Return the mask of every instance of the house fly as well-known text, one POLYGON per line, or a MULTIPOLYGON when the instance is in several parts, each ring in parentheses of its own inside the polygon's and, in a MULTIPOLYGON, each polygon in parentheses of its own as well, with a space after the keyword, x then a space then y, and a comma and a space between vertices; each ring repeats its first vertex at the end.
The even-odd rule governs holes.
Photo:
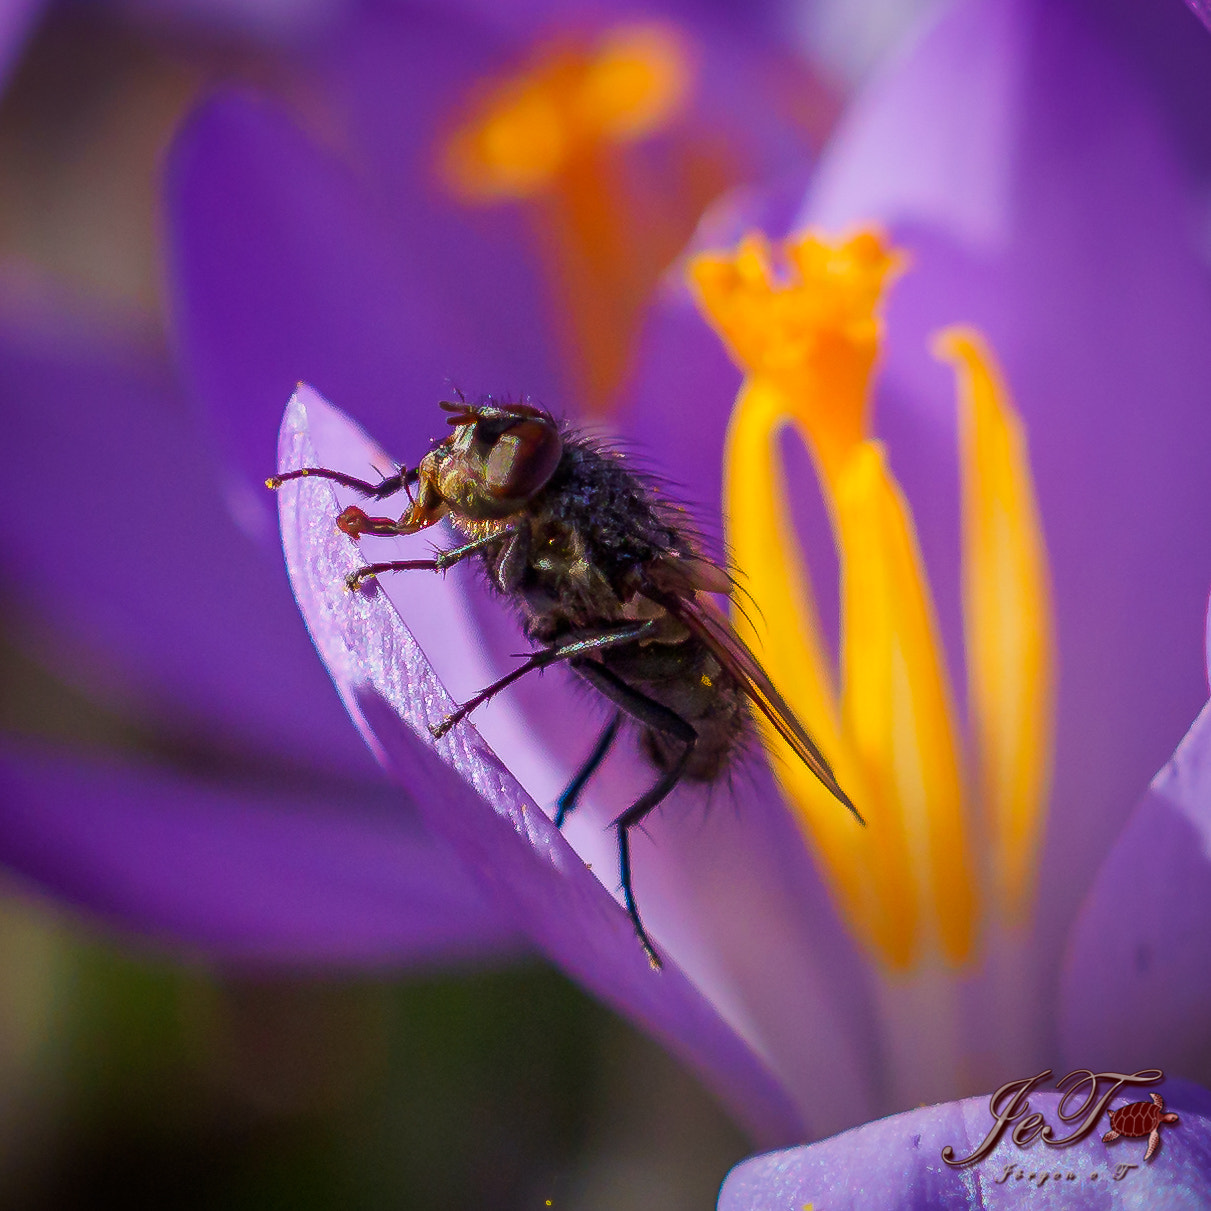
POLYGON ((515 605, 535 650, 519 666, 463 703, 430 731, 437 739, 498 692, 532 671, 563 662, 614 706, 612 715, 584 763, 557 801, 555 824, 561 828, 590 778, 604 760, 624 720, 638 726, 640 744, 656 773, 654 784, 614 820, 622 894, 631 922, 653 968, 661 964, 637 909, 632 880, 630 833, 683 780, 708 784, 719 777, 753 734, 754 707, 839 801, 861 820, 824 756, 710 595, 733 590, 731 573, 700 554, 682 510, 669 504, 622 454, 557 422, 550 413, 527 403, 503 403, 486 396, 479 403, 443 402, 452 431, 411 470, 404 468, 374 484, 327 468, 299 469, 268 480, 270 488, 303 476, 324 476, 377 501, 405 491, 410 502, 397 521, 350 505, 337 518, 338 527, 351 537, 409 535, 448 517, 465 541, 428 559, 370 563, 349 576, 350 588, 388 572, 444 570, 471 556, 480 560, 492 588, 515 605))

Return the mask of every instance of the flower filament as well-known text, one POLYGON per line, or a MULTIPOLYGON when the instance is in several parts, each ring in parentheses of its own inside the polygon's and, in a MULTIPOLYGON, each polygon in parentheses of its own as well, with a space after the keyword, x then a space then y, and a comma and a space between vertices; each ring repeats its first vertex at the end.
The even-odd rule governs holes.
POLYGON ((695 84, 694 54, 685 34, 669 23, 620 24, 589 40, 567 38, 539 46, 518 72, 483 84, 441 146, 440 172, 447 189, 467 205, 521 204, 530 223, 552 292, 552 309, 582 409, 601 416, 624 375, 644 304, 660 274, 684 244, 703 205, 731 182, 732 174, 714 154, 684 140, 675 146, 673 168, 654 179, 628 152, 643 141, 669 132, 683 117, 695 84))
MULTIPOLYGON (((853 931, 893 971, 909 971, 939 955, 951 967, 968 963, 976 949, 981 920, 989 910, 1016 920, 1026 913, 1048 787, 1052 733, 1052 629, 1046 559, 1021 425, 984 341, 971 329, 949 329, 938 338, 937 353, 956 366, 960 387, 963 595, 972 745, 964 745, 911 510, 871 429, 871 382, 882 337, 879 301, 905 262, 874 233, 863 232, 835 244, 811 234, 786 242, 781 274, 765 239, 750 235, 732 255, 705 254, 692 261, 689 272, 701 309, 746 375, 731 418, 725 454, 725 511, 729 547, 758 609, 736 616, 737 627, 771 669, 785 696, 820 744, 869 826, 860 828, 807 770, 784 752, 776 772, 853 931), (787 426, 804 442, 816 467, 839 558, 841 610, 839 678, 834 674, 788 505, 777 439, 787 426)), ((769 728, 766 743, 776 753, 782 743, 769 728)))

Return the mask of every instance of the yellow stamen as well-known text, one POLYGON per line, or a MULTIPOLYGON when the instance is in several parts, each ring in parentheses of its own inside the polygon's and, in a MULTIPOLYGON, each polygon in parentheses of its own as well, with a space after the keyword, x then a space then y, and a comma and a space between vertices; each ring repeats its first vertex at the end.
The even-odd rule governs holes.
MULTIPOLYGON (((840 747, 840 724, 829 663, 821 636, 807 570, 798 549, 775 438, 786 418, 784 396, 768 379, 755 376, 746 380, 729 424, 724 466, 744 470, 724 476, 724 509, 732 558, 743 573, 743 587, 758 608, 736 613, 737 631, 777 674, 777 682, 787 701, 833 761, 837 776, 855 801, 862 801, 857 772, 840 747)), ((784 751, 774 729, 761 725, 768 748, 783 755, 776 772, 792 803, 796 806, 832 880, 834 891, 862 935, 869 938, 887 931, 876 921, 879 906, 854 853, 863 842, 862 830, 803 765, 784 751)))
MULTIPOLYGON (((981 917, 964 772, 940 635, 909 508, 870 429, 870 382, 882 331, 877 305, 903 260, 871 232, 834 244, 808 234, 783 249, 787 272, 776 278, 771 250, 761 237, 748 237, 732 256, 700 256, 689 269, 702 309, 746 375, 730 424, 725 455, 725 502, 729 543, 765 625, 759 634, 744 616, 737 619, 869 822, 857 830, 811 775, 784 752, 777 773, 856 932, 894 969, 914 968, 936 956, 955 966, 971 958, 981 917), (837 694, 806 571, 789 515, 777 442, 789 423, 813 453, 837 546, 841 578, 841 691, 837 694)), ((945 354, 964 367, 963 444, 965 593, 972 709, 979 767, 976 785, 989 811, 998 907, 1019 910, 1028 898, 1049 766, 1051 649, 1046 570, 1021 431, 977 338, 954 331, 944 341, 945 354)))
POLYGON ((836 532, 842 559, 842 702, 847 738, 861 762, 872 797, 871 832, 895 831, 872 848, 899 869, 900 881, 891 887, 905 897, 890 908, 918 926, 909 954, 916 959, 924 942, 956 964, 966 959, 974 936, 975 893, 967 842, 964 796, 949 688, 931 600, 909 511, 876 442, 866 441, 856 448, 835 488, 836 532))
POLYGON ((1042 531, 1030 473, 1024 428, 1013 409, 991 352, 976 331, 953 327, 938 336, 934 352, 954 366, 960 383, 960 455, 963 501, 963 587, 970 708, 981 773, 980 796, 992 842, 994 883, 1002 912, 1011 921, 1021 922, 1029 907, 1049 785, 1054 731, 1054 647, 1049 579, 1042 531))
MULTIPOLYGON (((649 213, 636 217, 640 204, 633 175, 625 171, 621 152, 630 145, 667 129, 682 115, 694 80, 693 56, 685 38, 670 24, 644 23, 617 26, 589 45, 566 41, 540 48, 521 71, 482 90, 442 149, 441 174, 448 189, 467 204, 526 202, 548 278, 557 286, 554 313, 585 410, 601 414, 625 373, 642 306, 653 284, 689 233, 691 219, 671 221, 669 202, 687 201, 696 216, 707 197, 679 198, 663 182, 658 196, 645 200, 649 213)), ((714 173, 701 185, 714 192, 727 182, 714 173)))

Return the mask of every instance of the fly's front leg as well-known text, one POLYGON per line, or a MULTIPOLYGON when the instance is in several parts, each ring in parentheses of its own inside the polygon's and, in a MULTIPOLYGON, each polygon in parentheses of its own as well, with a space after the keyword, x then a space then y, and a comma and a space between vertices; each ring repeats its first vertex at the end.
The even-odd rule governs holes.
POLYGON ((418 528, 410 514, 415 510, 416 502, 411 489, 419 480, 419 471, 400 467, 396 473, 373 483, 327 468, 315 467, 298 469, 268 478, 266 482, 267 487, 276 490, 289 481, 306 478, 323 478, 355 491, 368 499, 383 500, 403 490, 407 492, 411 507, 399 520, 386 517, 373 517, 357 506, 349 506, 337 517, 337 528, 355 540, 364 535, 391 536, 414 532, 418 528))
POLYGON ((401 466, 395 474, 383 478, 375 484, 341 472, 322 467, 302 468, 270 477, 266 481, 266 486, 274 491, 285 483, 297 479, 314 477, 327 479, 357 492, 368 499, 380 500, 388 498, 402 490, 407 490, 411 499, 411 485, 418 482, 418 472, 401 466))
POLYGON ((620 878, 625 906, 639 940, 653 968, 659 970, 662 963, 642 923, 633 891, 629 833, 673 790, 681 779, 696 746, 697 732, 689 722, 675 712, 635 689, 597 661, 582 659, 573 662, 574 669, 625 712, 647 727, 682 743, 682 751, 670 767, 662 772, 655 784, 614 822, 618 843, 620 878))

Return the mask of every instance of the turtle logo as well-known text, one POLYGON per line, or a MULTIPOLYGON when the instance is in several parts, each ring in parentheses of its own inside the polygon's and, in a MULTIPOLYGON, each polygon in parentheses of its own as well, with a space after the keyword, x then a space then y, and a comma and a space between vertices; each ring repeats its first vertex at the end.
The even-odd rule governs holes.
POLYGON ((1179 1117, 1171 1112, 1165 1113, 1163 1097, 1154 1091, 1151 1095, 1151 1102, 1143 1101, 1131 1103, 1110 1113, 1110 1130, 1101 1138, 1108 1144, 1121 1136, 1131 1138, 1149 1137, 1149 1142, 1144 1157, 1145 1162, 1150 1160, 1160 1145, 1160 1124, 1179 1124, 1179 1117))

